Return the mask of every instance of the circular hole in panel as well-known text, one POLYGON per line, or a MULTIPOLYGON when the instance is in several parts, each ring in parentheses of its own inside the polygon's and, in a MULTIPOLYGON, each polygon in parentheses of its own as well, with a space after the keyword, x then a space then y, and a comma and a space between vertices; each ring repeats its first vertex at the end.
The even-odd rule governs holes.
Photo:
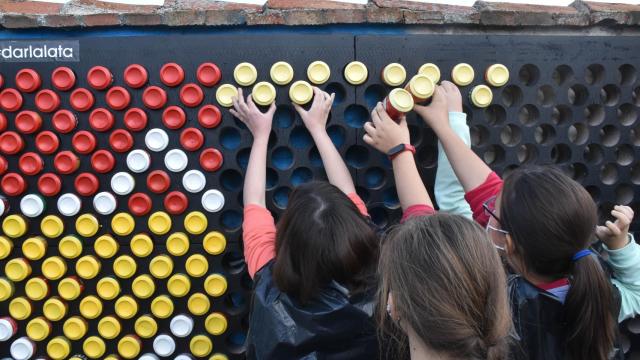
MULTIPOLYGON (((431 146, 424 146, 417 154, 417 162, 420 167, 429 169, 434 168, 437 164, 437 145, 435 144, 431 146)), ((387 167, 391 169, 391 166, 387 167)))
POLYGON ((619 83, 624 86, 633 85, 636 81, 637 77, 636 70, 634 66, 630 64, 622 64, 618 69, 618 73, 619 83))
POLYGON ((221 223, 226 230, 230 231, 234 231, 240 228, 242 221, 242 214, 237 211, 233 210, 230 210, 223 212, 220 218, 221 223))
POLYGON ((615 146, 619 143, 621 135, 619 129, 612 125, 608 125, 601 128, 599 132, 601 139, 601 143, 606 146, 609 147, 615 146))
POLYGON ((307 129, 303 126, 296 126, 291 132, 289 138, 289 143, 295 148, 299 149, 303 149, 309 147, 313 142, 313 140, 307 129))
POLYGON ((618 180, 618 173, 617 166, 614 164, 609 163, 609 164, 604 165, 601 169, 600 176, 602 183, 607 185, 611 185, 615 184, 618 180))
POLYGON ((518 147, 517 156, 519 163, 523 164, 528 163, 534 163, 537 159, 538 155, 538 151, 536 146, 532 144, 524 144, 518 147))
POLYGON ((365 186, 370 189, 378 189, 384 185, 386 179, 386 175, 384 169, 377 167, 373 167, 366 170, 364 177, 365 177, 365 186))
POLYGON ((567 124, 571 122, 573 117, 573 113, 570 107, 563 105, 558 105, 553 107, 551 117, 553 123, 557 126, 562 126, 567 124))
POLYGON ((635 105, 640 107, 640 87, 636 87, 632 93, 632 96, 634 100, 634 103, 635 105))
POLYGON ((300 185, 308 182, 312 180, 313 178, 313 173, 310 168, 303 167, 299 167, 294 170, 291 175, 290 181, 293 186, 296 187, 300 185))
POLYGON ((583 159, 588 163, 594 165, 600 164, 604 158, 604 152, 602 147, 599 144, 593 143, 586 146, 583 152, 583 159))
POLYGON ((513 85, 509 85, 504 88, 502 92, 502 99, 505 106, 509 107, 516 106, 522 101, 523 95, 522 90, 517 86, 513 85))
POLYGON ((552 74, 552 77, 555 83, 560 86, 574 79, 574 73, 572 68, 568 65, 563 64, 557 67, 556 68, 552 74))
POLYGON ((536 143, 546 145, 552 143, 555 139, 556 132, 554 127, 548 124, 543 124, 536 127, 534 131, 534 136, 536 143))
POLYGON ((506 119, 506 112, 505 108, 497 104, 493 104, 488 107, 484 110, 485 117, 488 124, 492 126, 498 126, 503 124, 506 119))
POLYGON ((572 154, 571 149, 568 145, 564 144, 556 144, 551 150, 550 156, 554 164, 560 164, 568 162, 571 158, 572 154))
POLYGON ((238 165, 241 169, 246 170, 249 160, 251 149, 252 148, 244 148, 239 151, 236 156, 236 160, 238 164, 238 165))
POLYGON ((345 130, 342 126, 338 125, 332 125, 327 128, 327 133, 331 139, 333 143, 336 148, 340 148, 345 142, 345 130))
POLYGON ((313 146, 309 152, 308 158, 311 165, 317 167, 321 167, 323 166, 321 157, 317 148, 318 147, 313 146))
POLYGON ((233 354, 237 355, 241 354, 245 352, 245 346, 246 334, 241 331, 232 333, 226 337, 226 346, 229 352, 233 354))
POLYGON ((229 150, 233 150, 239 147, 241 143, 241 135, 239 131, 235 128, 231 127, 227 127, 221 130, 220 135, 219 142, 224 148, 229 150))
POLYGON ((519 80, 527 86, 531 86, 536 84, 539 79, 540 75, 540 70, 536 65, 530 64, 525 64, 520 68, 519 75, 519 80))
POLYGON ((400 205, 397 193, 395 186, 391 186, 384 190, 382 194, 383 203, 386 208, 391 209, 396 209, 400 207, 400 205))
POLYGON ((344 120, 350 127, 355 128, 362 128, 364 124, 369 118, 369 114, 368 110, 364 107, 360 105, 354 104, 350 104, 346 109, 344 113, 344 120))
POLYGON ((584 187, 591 196, 594 201, 594 202, 598 202, 600 199, 601 192, 599 188, 597 186, 593 186, 592 185, 584 187))
POLYGON ((359 169, 365 167, 369 159, 369 153, 368 149, 363 146, 357 145, 353 145, 346 151, 346 163, 350 166, 354 168, 359 169))
POLYGON ((615 191, 616 201, 617 204, 626 205, 630 204, 633 201, 634 197, 634 191, 632 186, 627 184, 622 184, 617 186, 615 191))
POLYGON ((505 158, 505 151, 501 146, 495 145, 488 146, 483 155, 484 162, 490 165, 497 165, 503 162, 505 158))
POLYGON ((291 189, 287 187, 281 187, 276 189, 273 193, 273 201, 275 206, 281 209, 285 209, 287 207, 289 195, 291 191, 291 189))
POLYGON ((520 123, 526 126, 533 126, 537 121, 539 119, 540 113, 537 107, 531 104, 528 104, 521 107, 519 111, 518 116, 520 123))
POLYGON ((285 147, 280 147, 275 149, 272 153, 271 160, 274 166, 279 170, 287 170, 292 166, 294 161, 294 157, 292 152, 289 148, 285 147))
POLYGON ((613 84, 608 84, 601 89, 600 94, 601 99, 604 104, 608 106, 614 106, 619 103, 620 97, 620 91, 619 87, 613 84))
POLYGON ((585 81, 590 85, 600 82, 604 79, 605 71, 604 67, 602 65, 598 64, 592 64, 587 67, 587 68, 585 72, 585 81))
POLYGON ((583 85, 579 84, 575 84, 568 89, 567 92, 568 99, 571 104, 577 106, 584 105, 588 99, 589 95, 588 89, 583 85))
POLYGON ((277 137, 276 133, 272 130, 270 133, 270 135, 268 141, 268 148, 270 149, 274 147, 277 143, 278 138, 277 137))
POLYGON ((389 219, 387 213, 385 209, 381 207, 375 207, 371 209, 370 209, 369 213, 373 222, 378 226, 381 227, 386 227, 389 223, 389 219))
POLYGON ((334 93, 335 95, 333 106, 339 105, 340 104, 344 102, 346 97, 346 91, 343 85, 339 83, 335 82, 328 84, 325 89, 326 92, 330 94, 334 93))
POLYGON ((374 84, 367 87, 364 94, 366 103, 368 108, 372 109, 376 106, 378 102, 382 101, 386 96, 386 90, 383 86, 378 84, 374 84))
POLYGON ((423 128, 419 126, 413 125, 408 125, 410 136, 410 143, 416 147, 417 148, 419 147, 422 142, 422 134, 423 128))
POLYGON ((632 146, 628 145, 621 145, 616 148, 615 154, 616 152, 616 160, 617 164, 624 166, 627 166, 631 164, 634 160, 634 151, 632 146))
POLYGON ((500 134, 501 142, 505 145, 510 146, 514 146, 518 144, 521 140, 521 132, 520 128, 513 124, 509 124, 503 128, 500 134))
POLYGON ((640 185, 640 163, 638 163, 632 167, 631 172, 631 179, 632 183, 636 185, 640 185))
POLYGON ((274 115, 274 123, 276 127, 281 128, 288 128, 292 125, 295 118, 295 110, 292 106, 286 105, 278 105, 276 111, 274 115))
POLYGON ((605 119, 605 115, 604 106, 597 104, 592 104, 584 109, 584 116, 587 120, 590 126, 597 126, 603 123, 605 119))
POLYGON ((638 110, 632 104, 626 103, 620 106, 617 111, 617 116, 620 123, 625 126, 631 126, 637 121, 638 117, 638 110))
POLYGON ((247 126, 240 120, 234 117, 233 117, 236 127, 242 130, 248 130, 247 126))
POLYGON ((584 144, 588 140, 589 134, 588 127, 581 123, 575 123, 568 128, 568 138, 573 144, 580 145, 584 144))
POLYGON ((633 143, 634 146, 640 146, 640 126, 638 126, 630 130, 630 139, 633 143))
POLYGON ((544 107, 548 107, 552 105, 555 101, 555 92, 551 86, 549 85, 544 85, 537 89, 537 98, 538 104, 539 104, 544 107))
POLYGON ((370 194, 368 190, 360 186, 356 186, 356 192, 365 204, 369 202, 370 196, 370 194))
POLYGON ((238 171, 232 169, 228 169, 223 172, 220 176, 220 182, 223 189, 227 191, 232 192, 238 191, 242 188, 243 184, 243 178, 242 174, 238 171))
POLYGON ((566 174, 576 181, 579 182, 583 181, 587 176, 588 174, 588 170, 587 166, 581 163, 574 163, 570 165, 569 165, 567 171, 568 169, 568 174, 566 174))
POLYGON ((224 302, 227 312, 231 315, 236 315, 242 313, 246 309, 247 301, 245 295, 241 292, 230 292, 224 297, 224 302))
POLYGON ((268 167, 266 173, 266 189, 269 190, 273 189, 276 185, 277 185, 279 176, 278 175, 277 171, 272 168, 268 167))
POLYGON ((243 256, 240 252, 235 250, 226 251, 223 256, 222 261, 222 265, 226 272, 232 274, 238 274, 242 272, 245 268, 245 261, 243 256))
POLYGON ((479 125, 474 126, 470 127, 470 137, 472 146, 482 146, 488 143, 489 136, 489 132, 487 128, 483 126, 479 125))

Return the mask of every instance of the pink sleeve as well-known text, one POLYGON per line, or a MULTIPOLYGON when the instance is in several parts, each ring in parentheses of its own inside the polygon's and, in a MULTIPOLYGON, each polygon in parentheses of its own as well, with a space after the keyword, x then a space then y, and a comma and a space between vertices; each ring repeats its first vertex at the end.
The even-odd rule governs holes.
POLYGON ((484 227, 488 223, 489 217, 484 211, 483 204, 492 197, 497 196, 501 190, 503 185, 502 179, 494 172, 492 172, 483 183, 465 194, 465 199, 469 204, 472 211, 474 220, 484 227))
POLYGON ((267 209, 259 205, 251 204, 244 208, 243 233, 244 251, 245 261, 247 264, 249 274, 251 278, 266 264, 275 257, 276 226, 273 217, 267 209))
POLYGON ((436 212, 434 208, 428 205, 424 204, 419 204, 417 205, 413 205, 407 208, 403 213, 400 223, 403 223, 409 219, 414 217, 421 216, 426 216, 435 214, 436 212))
POLYGON ((361 214, 365 216, 369 216, 368 211, 365 204, 361 198, 356 194, 358 193, 349 193, 347 195, 352 202, 356 205, 361 214))

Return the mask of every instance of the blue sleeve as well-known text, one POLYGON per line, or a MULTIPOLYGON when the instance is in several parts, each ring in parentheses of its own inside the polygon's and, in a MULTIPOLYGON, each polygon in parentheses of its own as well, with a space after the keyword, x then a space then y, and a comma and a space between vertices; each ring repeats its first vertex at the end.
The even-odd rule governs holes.
POLYGON ((618 321, 621 322, 626 319, 633 317, 640 313, 640 245, 635 242, 633 235, 629 234, 630 241, 625 247, 615 250, 610 250, 604 245, 604 249, 608 256, 607 262, 611 267, 613 271, 613 277, 612 282, 619 290, 621 297, 621 306, 618 321))
MULTIPOLYGON (((436 201, 440 211, 461 215, 466 217, 472 220, 472 212, 469 205, 464 197, 465 193, 463 188, 456 176, 441 144, 438 140, 438 165, 437 169, 434 189, 436 201)), ((449 112, 449 122, 452 129, 464 142, 468 146, 470 146, 470 135, 469 128, 466 123, 466 114, 461 112, 449 112)))

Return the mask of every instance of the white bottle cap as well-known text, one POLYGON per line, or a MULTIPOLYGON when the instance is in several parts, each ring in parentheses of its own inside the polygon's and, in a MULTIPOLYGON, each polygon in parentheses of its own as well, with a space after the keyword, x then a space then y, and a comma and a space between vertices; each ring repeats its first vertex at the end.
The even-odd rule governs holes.
POLYGON ((169 138, 166 132, 162 129, 158 128, 155 128, 148 131, 145 137, 145 143, 148 149, 152 151, 157 152, 164 150, 168 146, 169 138))
POLYGON ((175 350, 175 342, 173 338, 167 335, 163 334, 156 337, 153 342, 153 348, 156 354, 162 357, 166 357, 171 355, 175 350))
POLYGON ((22 198, 20 204, 20 208, 23 214, 28 217, 36 217, 40 215, 44 210, 44 203, 41 197, 37 195, 33 194, 28 194, 22 198))
POLYGON ((141 173, 145 171, 149 168, 150 164, 150 157, 148 153, 143 150, 137 149, 132 151, 127 155, 126 162, 128 167, 132 172, 137 173, 141 173))
POLYGON ((191 355, 187 354, 180 354, 173 359, 176 360, 192 360, 194 359, 191 355))
POLYGON ((181 338, 186 337, 191 334, 194 324, 193 319, 190 317, 182 314, 174 317, 170 322, 170 329, 173 335, 181 338))
POLYGON ((93 203, 94 209, 95 207, 96 212, 102 215, 108 215, 112 213, 116 210, 117 205, 116 198, 111 193, 107 192, 100 192, 94 196, 93 203))
POLYGON ((224 195, 220 191, 213 189, 214 190, 209 190, 204 193, 202 197, 202 205, 205 210, 209 212, 218 212, 224 207, 225 201, 224 195))
POLYGON ((81 206, 81 201, 78 196, 72 193, 67 193, 62 195, 58 198, 57 205, 59 212, 65 216, 73 216, 77 214, 80 210, 81 206))
POLYGON ((164 161, 166 168, 173 172, 178 172, 182 171, 186 168, 188 164, 188 160, 187 156, 183 150, 177 149, 171 149, 165 156, 164 161))
POLYGON ((135 185, 135 181, 133 177, 129 174, 125 172, 119 172, 114 175, 111 180, 111 187, 114 192, 119 195, 126 195, 132 192, 135 185))
POLYGON ((12 336, 14 336, 17 331, 16 323, 6 318, 0 318, 0 342, 1 342, 9 340, 12 336))
POLYGON ((21 337, 12 343, 10 348, 10 352, 13 359, 18 360, 25 360, 30 359, 34 355, 35 351, 35 343, 30 340, 29 338, 25 337, 21 337))
POLYGON ((141 356, 140 356, 139 360, 159 360, 159 358, 157 355, 150 353, 146 353, 141 356))
POLYGON ((192 193, 197 193, 203 190, 206 184, 206 179, 204 175, 201 171, 197 170, 188 170, 184 175, 182 181, 183 187, 188 191, 192 193))

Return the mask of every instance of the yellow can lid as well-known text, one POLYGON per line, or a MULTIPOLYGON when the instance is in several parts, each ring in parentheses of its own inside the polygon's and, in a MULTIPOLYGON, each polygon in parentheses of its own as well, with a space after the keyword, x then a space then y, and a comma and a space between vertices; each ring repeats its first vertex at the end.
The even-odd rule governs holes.
POLYGON ((493 86, 498 87, 505 85, 509 80, 509 76, 510 76, 508 68, 502 64, 494 64, 489 66, 486 72, 486 80, 489 84, 493 86))
POLYGON ((123 319, 130 319, 136 315, 138 311, 138 304, 136 300, 130 296, 126 295, 121 297, 116 301, 115 306, 115 311, 118 316, 123 319))
POLYGON ((197 357, 202 357, 206 356, 210 354, 213 346, 211 341, 208 336, 202 335, 197 335, 192 338, 190 342, 190 347, 191 353, 197 357))
POLYGON ((207 217, 202 212, 198 211, 193 211, 186 215, 184 222, 184 226, 187 231, 192 234, 196 235, 201 234, 207 229, 208 223, 207 217))
POLYGON ((155 291, 155 285, 154 281, 152 277, 146 274, 137 277, 133 280, 132 285, 132 291, 134 295, 141 299, 146 299, 152 296, 155 291))
POLYGON ((111 300, 115 298, 119 295, 121 290, 119 282, 114 278, 110 277, 106 277, 99 280, 96 286, 96 292, 102 299, 107 300, 111 300))
POLYGON ((21 297, 17 297, 12 300, 9 304, 9 312, 12 317, 17 320, 24 320, 28 318, 31 314, 33 309, 31 304, 27 298, 21 297))
POLYGON ((168 318, 173 313, 174 309, 173 301, 166 295, 162 295, 157 297, 152 301, 151 306, 151 310, 154 316, 163 319, 168 318))
POLYGON ((58 284, 58 292, 61 298, 68 300, 73 300, 77 299, 80 295, 82 291, 82 286, 78 280, 74 278, 66 278, 61 280, 58 284))
POLYGON ((230 84, 224 84, 219 86, 216 92, 216 99, 219 105, 226 107, 231 107, 233 104, 233 98, 238 96, 238 92, 236 87, 230 84))
POLYGON ((406 113, 412 110, 414 106, 414 101, 412 96, 409 92, 404 89, 400 88, 396 88, 391 91, 388 96, 389 100, 394 108, 401 112, 406 113))
POLYGON ((189 249, 189 240, 186 234, 181 232, 177 232, 169 235, 166 241, 166 246, 169 253, 175 256, 181 256, 187 253, 189 249))
POLYGON ((66 263, 64 259, 58 256, 54 256, 48 258, 44 260, 41 267, 42 273, 46 278, 52 280, 56 280, 62 278, 67 271, 67 267, 66 263))
POLYGON ((118 343, 118 351, 120 355, 126 359, 131 359, 137 357, 140 352, 141 348, 141 343, 139 339, 131 335, 127 335, 121 339, 118 343))
POLYGON ((0 301, 5 301, 10 298, 13 294, 14 292, 14 288, 13 283, 4 278, 0 278, 0 301))
POLYGON ((167 213, 162 211, 159 211, 154 213, 149 217, 148 222, 148 227, 154 234, 161 235, 165 234, 170 231, 172 224, 171 218, 167 213))
POLYGON ((157 278, 162 279, 167 278, 172 273, 173 269, 173 262, 171 258, 165 255, 158 255, 152 259, 149 265, 149 270, 152 275, 157 278))
POLYGON ((11 280, 15 282, 22 281, 30 275, 32 270, 30 265, 25 259, 21 258, 15 258, 8 261, 5 266, 5 275, 11 280))
POLYGON ((46 300, 43 306, 43 313, 46 318, 51 321, 58 321, 65 317, 67 312, 67 305, 58 298, 54 297, 46 300))
POLYGON ((130 244, 131 250, 134 255, 140 257, 145 257, 151 254, 153 250, 153 243, 151 239, 148 235, 144 234, 137 234, 132 237, 130 244))
POLYGON ((101 268, 101 264, 99 260, 94 256, 90 255, 86 255, 77 260, 76 265, 76 273, 82 278, 87 279, 91 279, 97 276, 101 268))
POLYGON ((186 260, 185 267, 188 274, 193 277, 200 277, 204 276, 207 272, 209 268, 209 264, 207 260, 203 255, 199 254, 192 255, 186 260))
POLYGON ((49 341, 47 345, 47 353, 52 359, 57 360, 65 359, 69 356, 71 348, 71 344, 70 344, 69 340, 62 336, 58 336, 49 341))
POLYGON ((86 237, 92 237, 97 233, 99 229, 99 225, 98 221, 94 215, 90 214, 81 214, 76 220, 76 230, 81 236, 86 237))
POLYGON ((82 299, 79 305, 79 308, 81 315, 88 319, 94 319, 98 317, 102 313, 103 307, 102 302, 95 296, 91 295, 82 299))
POLYGON ((294 75, 294 71, 292 67, 288 62, 280 61, 273 64, 270 70, 270 76, 273 82, 278 85, 285 85, 289 83, 293 79, 294 75))
POLYGON ((15 215, 10 215, 6 217, 3 221, 2 226, 3 232, 8 236, 12 238, 17 238, 22 236, 26 233, 27 229, 27 224, 25 220, 22 216, 13 214, 15 215))
POLYGON ((49 293, 49 288, 48 284, 45 279, 40 277, 36 277, 28 280, 25 286, 25 293, 28 298, 32 300, 37 301, 44 299, 49 293))
POLYGON ((225 236, 221 233, 216 231, 213 231, 206 234, 203 240, 203 246, 206 252, 212 255, 216 255, 221 254, 225 250, 226 244, 226 240, 225 236))
POLYGON ((89 336, 83 343, 83 351, 86 356, 90 358, 95 359, 99 358, 103 356, 106 350, 106 345, 104 341, 100 337, 94 336, 89 336))
POLYGON ((9 256, 13 248, 13 243, 10 239, 6 238, 8 237, 0 236, 0 260, 4 259, 9 256))
POLYGON ((293 83, 290 87, 289 92, 290 100, 299 105, 303 105, 309 103, 312 99, 314 95, 313 88, 308 82, 300 80, 293 83))
POLYGON ((227 283, 226 278, 219 274, 210 274, 206 279, 204 284, 205 290, 210 296, 217 297, 222 296, 226 292, 227 288, 227 283))
POLYGON ((474 87, 471 93, 471 100, 473 104, 477 107, 482 108, 488 107, 491 103, 493 99, 493 94, 491 88, 485 85, 479 85, 474 87))
POLYGON ((365 64, 359 61, 350 62, 345 68, 344 73, 345 78, 351 85, 359 85, 363 83, 367 80, 368 74, 368 70, 365 64))
POLYGON ((220 335, 226 331, 228 325, 226 319, 223 314, 217 312, 213 312, 207 317, 205 321, 205 325, 207 332, 213 335, 220 335))
POLYGON ((50 238, 57 238, 63 233, 64 229, 64 224, 62 220, 58 216, 52 215, 48 215, 42 219, 41 224, 41 230, 44 235, 50 238))
POLYGON ((215 353, 208 359, 211 360, 228 360, 228 358, 225 354, 219 353, 215 353))
POLYGON ((237 65, 234 70, 234 79, 239 85, 244 86, 249 86, 253 84, 257 78, 257 70, 253 64, 246 62, 244 62, 237 65))
POLYGON ((69 235, 62 238, 58 244, 58 248, 61 255, 66 258, 71 259, 75 258, 81 255, 83 247, 81 242, 76 236, 69 235))
POLYGON ((27 335, 31 340, 36 341, 41 341, 47 338, 50 334, 52 329, 50 323, 43 317, 38 317, 29 321, 26 327, 26 331, 27 335))
POLYGON ((66 320, 63 325, 63 332, 65 336, 71 340, 78 340, 82 338, 86 334, 88 329, 88 325, 85 320, 78 316, 74 316, 66 320))
POLYGON ((117 214, 112 218, 111 225, 113 232, 118 235, 123 236, 129 235, 134 230, 135 226, 135 221, 131 215, 127 213, 122 212, 117 214))
POLYGON ((22 245, 22 252, 25 257, 31 260, 38 260, 42 258, 46 253, 47 245, 46 241, 40 235, 35 237, 31 237, 25 240, 22 245))
POLYGON ((422 74, 418 74, 413 77, 410 81, 408 87, 413 96, 420 99, 426 99, 430 98, 433 94, 435 90, 435 85, 431 79, 427 76, 422 74))
POLYGON ((403 65, 398 63, 390 63, 384 67, 382 74, 383 81, 390 86, 399 86, 405 82, 406 78, 406 71, 403 65))
POLYGON ((204 294, 200 293, 194 293, 188 300, 187 306, 190 312, 195 315, 204 315, 209 311, 210 307, 210 301, 208 297, 204 294))
POLYGON ((103 360, 119 360, 119 357, 116 355, 113 354, 108 356, 103 360))
POLYGON ((119 246, 115 239, 109 235, 105 234, 97 238, 94 243, 94 250, 97 255, 103 258, 110 258, 114 256, 118 252, 119 246))
POLYGON ((271 105, 275 101, 276 97, 276 92, 275 87, 271 84, 267 82, 259 82, 254 85, 251 93, 253 101, 258 105, 267 106, 271 105))
POLYGON ((432 63, 424 63, 419 69, 418 73, 421 74, 428 76, 433 82, 435 84, 437 84, 440 80, 441 74, 440 70, 438 66, 432 63))
POLYGON ((136 320, 134 325, 136 334, 143 338, 150 338, 154 336, 157 332, 158 327, 157 323, 151 316, 147 315, 143 315, 136 320))
POLYGON ((128 279, 134 275, 137 269, 137 265, 134 259, 127 255, 122 255, 115 259, 113 266, 114 273, 119 277, 124 279, 128 279))
POLYGON ((307 76, 311 83, 318 85, 325 83, 330 77, 331 72, 329 66, 325 62, 321 61, 314 61, 308 66, 307 71, 307 76))
POLYGON ((475 75, 473 68, 469 64, 461 63, 453 67, 451 76, 454 83, 460 86, 465 86, 470 84, 473 82, 475 75))
POLYGON ((99 334, 103 337, 107 339, 114 339, 120 334, 121 330, 121 325, 119 321, 115 317, 111 316, 106 316, 99 321, 97 327, 99 334))
POLYGON ((189 279, 186 275, 178 273, 172 276, 169 279, 167 283, 167 289, 170 294, 176 297, 183 297, 187 295, 190 291, 191 283, 189 279))

